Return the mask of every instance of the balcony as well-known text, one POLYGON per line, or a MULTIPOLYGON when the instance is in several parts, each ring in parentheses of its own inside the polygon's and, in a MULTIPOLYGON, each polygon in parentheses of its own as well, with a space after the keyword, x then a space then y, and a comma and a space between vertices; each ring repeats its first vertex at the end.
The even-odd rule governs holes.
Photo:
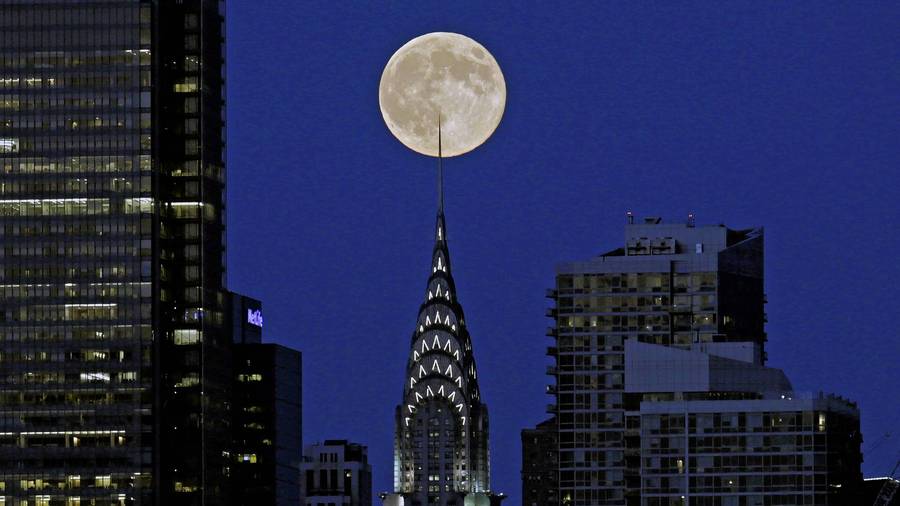
POLYGON ((547 289, 545 293, 546 298, 555 299, 558 297, 558 291, 555 289, 547 289))
POLYGON ((547 347, 546 351, 546 355, 554 357, 558 355, 558 348, 554 346, 550 346, 552 347, 547 347))
POLYGON ((558 335, 558 331, 556 327, 547 327, 546 334, 546 335, 551 337, 555 337, 558 335))
POLYGON ((558 314, 558 310, 555 308, 547 308, 545 312, 545 316, 551 318, 556 318, 558 314))
POLYGON ((546 370, 546 374, 549 375, 557 375, 558 373, 557 367, 553 366, 548 366, 546 370))
POLYGON ((547 385, 546 388, 546 393, 551 395, 555 395, 556 394, 558 390, 556 385, 547 385))
POLYGON ((546 412, 552 414, 557 414, 558 412, 558 408, 556 404, 548 404, 546 408, 546 412))

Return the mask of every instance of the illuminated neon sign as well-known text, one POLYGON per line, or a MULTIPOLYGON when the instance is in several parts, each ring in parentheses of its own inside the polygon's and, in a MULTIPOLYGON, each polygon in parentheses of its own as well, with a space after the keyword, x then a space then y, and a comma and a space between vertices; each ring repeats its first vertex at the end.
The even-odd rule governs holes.
POLYGON ((263 327, 263 318, 261 310, 247 309, 247 322, 255 326, 259 327, 263 327))

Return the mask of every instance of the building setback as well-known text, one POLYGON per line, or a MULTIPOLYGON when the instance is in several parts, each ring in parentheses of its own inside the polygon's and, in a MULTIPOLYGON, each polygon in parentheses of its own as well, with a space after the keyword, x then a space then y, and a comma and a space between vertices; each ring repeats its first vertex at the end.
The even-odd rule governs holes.
POLYGON ((367 447, 344 440, 327 440, 323 443, 318 443, 304 447, 302 468, 303 490, 303 498, 301 502, 304 506, 372 506, 372 479, 371 468, 367 459, 367 447))
POLYGON ((225 276, 224 48, 223 3, 217 0, 65 2, 16 0, 0 5, 0 220, 0 497, 5 504, 186 505, 231 505, 230 473, 234 466, 231 409, 233 343, 225 276))
MULTIPOLYGON (((556 322, 548 331, 556 343, 547 349, 555 364, 546 371, 557 380, 547 389, 557 401, 547 408, 558 420, 559 505, 717 505, 796 504, 809 504, 827 497, 829 502, 814 504, 841 504, 834 489, 854 490, 859 480, 859 414, 853 404, 836 398, 809 400, 795 394, 783 371, 766 367, 762 229, 733 230, 722 226, 695 227, 693 223, 666 224, 654 217, 635 224, 630 217, 623 247, 583 262, 564 263, 557 268, 556 288, 548 293, 556 305, 547 312, 556 322), (691 420, 704 423, 726 413, 736 425, 761 416, 777 425, 761 428, 760 434, 736 442, 726 438, 737 452, 769 451, 772 455, 795 463, 811 457, 817 464, 801 471, 814 478, 799 489, 765 479, 759 486, 752 472, 729 460, 730 470, 718 476, 719 460, 699 462, 693 453, 678 456, 688 440, 722 444, 724 435, 691 439, 691 420), (781 445, 778 420, 817 420, 825 417, 824 433, 809 434, 814 440, 781 445), (680 437, 661 440, 646 426, 680 418, 683 422, 680 437), (839 461, 814 444, 824 439, 840 443, 849 456, 839 461), (730 471, 732 483, 722 488, 721 481, 730 471)), ((819 428, 804 425, 793 435, 801 438, 819 428)))

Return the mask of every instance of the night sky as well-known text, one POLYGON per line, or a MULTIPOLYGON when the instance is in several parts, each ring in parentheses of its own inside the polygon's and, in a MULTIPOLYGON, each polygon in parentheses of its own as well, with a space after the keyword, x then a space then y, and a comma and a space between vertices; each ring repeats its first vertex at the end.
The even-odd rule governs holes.
POLYGON ((368 445, 376 492, 390 490, 395 405, 400 402, 410 338, 428 276, 436 204, 435 161, 408 150, 390 135, 379 113, 377 87, 385 62, 408 39, 432 31, 459 32, 480 41, 498 60, 509 88, 505 116, 491 139, 474 152, 446 161, 446 213, 455 280, 473 340, 482 392, 490 410, 494 490, 508 493, 510 506, 520 504, 520 430, 545 419, 548 347, 545 289, 553 286, 556 263, 587 258, 622 245, 626 210, 679 222, 694 211, 698 224, 724 223, 733 228, 765 226, 769 365, 784 369, 798 391, 838 393, 860 403, 867 476, 887 474, 900 454, 900 297, 900 201, 900 35, 900 3, 795 3, 589 3, 561 8, 556 4, 425 2, 341 6, 284 0, 228 2, 228 248, 229 288, 264 300, 265 338, 303 350, 304 443, 344 437, 368 445))

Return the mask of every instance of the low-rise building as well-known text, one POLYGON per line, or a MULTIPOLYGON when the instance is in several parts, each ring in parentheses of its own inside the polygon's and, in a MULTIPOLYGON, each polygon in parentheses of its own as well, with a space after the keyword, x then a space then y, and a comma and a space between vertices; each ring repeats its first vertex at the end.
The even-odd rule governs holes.
POLYGON ((366 446, 344 440, 326 440, 326 442, 305 446, 302 465, 303 498, 301 504, 308 506, 372 506, 372 478, 371 467, 368 462, 366 446))

